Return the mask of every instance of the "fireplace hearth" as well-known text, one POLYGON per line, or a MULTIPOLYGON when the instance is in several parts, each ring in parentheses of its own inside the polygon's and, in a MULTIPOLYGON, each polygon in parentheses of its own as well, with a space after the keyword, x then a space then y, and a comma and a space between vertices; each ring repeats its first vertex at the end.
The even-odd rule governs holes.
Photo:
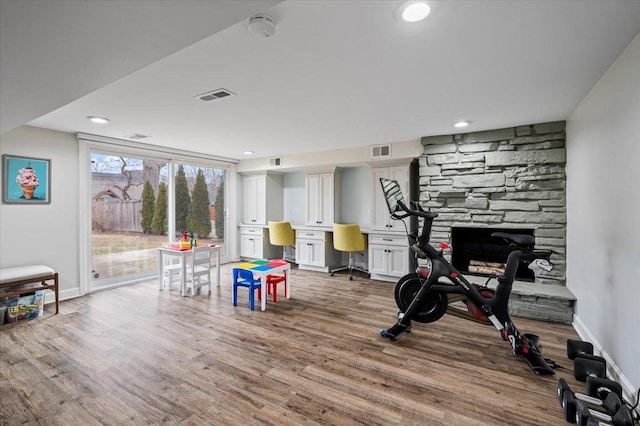
MULTIPOLYGON (((483 276, 500 275, 504 269, 508 256, 512 249, 507 242, 500 238, 492 237, 491 234, 495 232, 503 232, 517 234, 534 235, 533 229, 519 229, 458 227, 451 227, 452 265, 461 272, 470 274, 483 276)), ((516 273, 516 280, 535 282, 534 273, 524 265, 520 265, 516 273)))

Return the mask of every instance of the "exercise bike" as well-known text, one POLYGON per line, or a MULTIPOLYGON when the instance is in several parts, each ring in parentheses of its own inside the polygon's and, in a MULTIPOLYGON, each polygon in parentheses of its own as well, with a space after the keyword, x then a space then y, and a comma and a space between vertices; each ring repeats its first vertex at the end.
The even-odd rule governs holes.
POLYGON ((405 275, 397 283, 395 289, 395 298, 398 309, 398 322, 390 328, 381 330, 379 335, 392 341, 411 331, 412 322, 429 323, 439 320, 446 312, 494 325, 504 339, 510 343, 514 354, 523 355, 532 370, 539 375, 554 375, 553 362, 544 358, 539 349, 539 336, 520 333, 511 319, 508 310, 508 303, 517 269, 521 263, 527 264, 532 269, 543 269, 548 271, 552 266, 549 261, 552 250, 533 250, 534 237, 530 235, 511 234, 502 232, 493 232, 492 237, 501 238, 507 242, 512 249, 508 256, 504 273, 496 278, 498 282, 495 292, 486 285, 491 278, 482 286, 471 283, 444 258, 443 251, 447 246, 443 243, 439 251, 429 244, 432 222, 439 215, 423 209, 417 201, 410 201, 411 209, 404 203, 401 189, 396 180, 379 178, 392 219, 401 220, 412 216, 423 219, 421 235, 417 236, 407 232, 411 250, 414 255, 416 272, 405 275), (468 313, 462 314, 458 308, 450 307, 449 303, 466 305, 468 313), (441 283, 440 278, 446 278, 447 283, 441 283))

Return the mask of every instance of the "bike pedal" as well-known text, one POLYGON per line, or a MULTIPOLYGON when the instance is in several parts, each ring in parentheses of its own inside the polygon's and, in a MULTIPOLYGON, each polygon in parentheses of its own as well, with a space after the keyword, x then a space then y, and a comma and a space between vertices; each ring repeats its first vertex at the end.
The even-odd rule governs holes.
POLYGON ((557 367, 557 366, 556 362, 549 358, 544 358, 544 359, 547 363, 552 369, 556 369, 557 367))

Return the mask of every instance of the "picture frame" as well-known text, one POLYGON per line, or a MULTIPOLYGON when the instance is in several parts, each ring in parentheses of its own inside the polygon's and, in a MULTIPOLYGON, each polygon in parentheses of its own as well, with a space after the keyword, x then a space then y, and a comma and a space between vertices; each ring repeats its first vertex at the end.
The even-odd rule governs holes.
POLYGON ((33 157, 29 157, 3 154, 2 159, 3 171, 2 175, 3 179, 2 187, 3 191, 3 204, 51 204, 51 160, 33 157))

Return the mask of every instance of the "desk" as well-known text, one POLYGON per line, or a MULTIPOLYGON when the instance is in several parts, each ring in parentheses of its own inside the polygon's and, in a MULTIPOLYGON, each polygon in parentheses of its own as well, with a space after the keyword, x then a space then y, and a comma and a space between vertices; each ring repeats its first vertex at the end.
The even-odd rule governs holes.
POLYGON ((234 266, 234 268, 242 269, 251 271, 255 275, 259 276, 261 280, 261 294, 262 292, 261 307, 262 311, 266 310, 267 290, 267 285, 266 281, 268 275, 280 272, 285 272, 286 276, 285 283, 285 296, 288 300, 290 297, 290 264, 284 260, 278 259, 274 259, 270 260, 258 260, 250 262, 247 262, 234 266))
MULTIPOLYGON (((192 254, 192 249, 182 250, 170 247, 159 247, 159 287, 161 290, 164 273, 164 256, 172 256, 180 258, 181 264, 181 274, 180 289, 182 296, 186 296, 186 265, 188 256, 192 254)), ((210 252, 216 253, 216 286, 220 287, 220 253, 221 245, 208 245, 210 252)))

